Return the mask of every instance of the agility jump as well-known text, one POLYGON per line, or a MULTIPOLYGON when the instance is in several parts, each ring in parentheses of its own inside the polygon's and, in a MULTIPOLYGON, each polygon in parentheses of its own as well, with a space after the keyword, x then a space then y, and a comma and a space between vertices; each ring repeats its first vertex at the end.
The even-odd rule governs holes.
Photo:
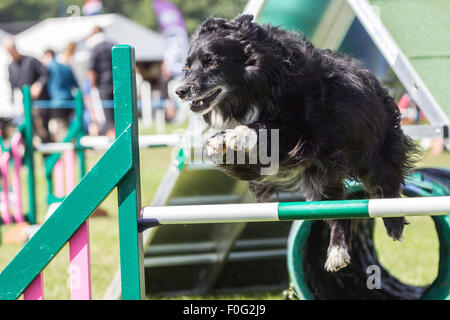
POLYGON ((430 197, 430 198, 351 200, 324 201, 272 203, 244 204, 204 205, 180 206, 148 207, 143 208, 143 219, 139 219, 140 230, 149 227, 161 225, 178 224, 213 223, 246 222, 282 221, 305 220, 315 220, 359 218, 371 218, 430 215, 447 215, 450 211, 450 197, 430 197))

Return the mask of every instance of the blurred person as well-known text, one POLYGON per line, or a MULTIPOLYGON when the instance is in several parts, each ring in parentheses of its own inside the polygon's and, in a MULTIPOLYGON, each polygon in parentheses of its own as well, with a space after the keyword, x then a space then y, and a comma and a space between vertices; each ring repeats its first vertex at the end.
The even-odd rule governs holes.
MULTIPOLYGON (((23 86, 28 85, 30 86, 30 92, 32 100, 48 100, 49 96, 47 90, 47 83, 49 79, 50 73, 44 65, 36 58, 24 55, 18 52, 14 39, 11 37, 7 37, 3 40, 3 44, 12 59, 8 69, 9 73, 9 79, 12 94, 11 101, 17 101, 17 97, 14 96, 17 91, 21 91, 23 86)), ((42 122, 42 117, 45 117, 49 110, 45 109, 38 109, 37 113, 39 117, 34 117, 36 130, 41 139, 45 142, 50 141, 50 136, 42 122)))
MULTIPOLYGON (((93 31, 86 41, 86 45, 91 49, 87 75, 92 85, 91 94, 91 99, 93 100, 94 110, 96 101, 92 95, 96 89, 102 102, 105 125, 99 131, 109 136, 114 136, 114 112, 113 108, 107 108, 103 100, 113 100, 112 60, 111 54, 111 50, 114 45, 113 43, 107 40, 102 28, 97 26, 93 31)), ((98 125, 101 119, 96 119, 99 115, 97 114, 93 119, 98 125)))
POLYGON ((62 53, 59 54, 56 59, 59 62, 70 67, 78 83, 81 83, 85 73, 84 69, 75 61, 75 54, 77 47, 76 43, 74 42, 69 42, 66 46, 62 53))
POLYGON ((173 79, 172 75, 170 71, 166 66, 164 62, 161 65, 161 75, 160 79, 161 89, 161 99, 166 101, 165 102, 164 109, 165 111, 166 119, 170 121, 170 120, 175 119, 174 118, 176 114, 176 108, 174 103, 170 97, 168 90, 168 86, 169 82, 173 79))
POLYGON ((5 48, 11 57, 12 61, 9 66, 9 79, 12 89, 20 89, 25 85, 30 85, 31 97, 36 100, 48 100, 48 96, 46 87, 49 77, 49 72, 36 58, 20 54, 17 50, 13 37, 6 37, 3 43, 5 48))
MULTIPOLYGON (((409 125, 420 124, 421 120, 425 117, 414 100, 411 99, 409 95, 405 93, 398 102, 398 106, 401 113, 402 118, 401 123, 403 125, 409 125)), ((444 152, 445 148, 445 143, 444 139, 440 138, 421 138, 422 146, 426 149, 430 148, 432 156, 439 156, 444 152)))
POLYGON ((403 125, 418 124, 420 121, 420 111, 416 103, 411 99, 407 93, 405 93, 400 99, 397 104, 399 109, 401 113, 401 124, 403 125))
POLYGON ((42 63, 46 66, 50 73, 50 77, 47 86, 49 96, 52 101, 52 108, 48 114, 46 119, 43 119, 43 123, 48 129, 55 141, 61 141, 64 137, 71 117, 74 109, 65 107, 65 101, 74 99, 72 92, 73 89, 79 87, 71 68, 68 66, 57 61, 54 50, 46 49, 42 58, 42 63))
POLYGON ((73 57, 75 53, 76 49, 76 43, 72 42, 69 42, 66 47, 62 55, 61 60, 62 63, 67 65, 71 65, 73 62, 73 57))
POLYGON ((141 69, 139 66, 136 66, 136 87, 137 99, 139 100, 141 97, 141 88, 144 81, 144 80, 141 69))
POLYGON ((73 98, 72 90, 75 88, 79 88, 79 86, 72 70, 70 67, 57 61, 56 56, 54 51, 48 48, 44 53, 42 60, 43 64, 46 66, 50 73, 49 81, 47 85, 48 91, 49 96, 51 100, 72 100, 73 98))
POLYGON ((100 135, 100 130, 97 119, 95 117, 95 111, 93 105, 91 94, 92 85, 90 80, 87 76, 87 74, 85 74, 82 79, 81 83, 83 95, 84 104, 87 112, 84 113, 84 125, 87 130, 89 135, 96 136, 100 135))

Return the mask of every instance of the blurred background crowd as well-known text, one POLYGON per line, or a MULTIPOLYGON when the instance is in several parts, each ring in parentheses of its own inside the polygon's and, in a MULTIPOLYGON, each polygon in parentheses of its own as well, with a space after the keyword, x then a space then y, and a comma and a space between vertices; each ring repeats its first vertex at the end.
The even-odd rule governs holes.
MULTIPOLYGON (((136 75, 139 107, 150 105, 150 119, 157 113, 162 121, 183 122, 187 112, 182 112, 181 103, 173 92, 181 76, 188 48, 189 36, 203 19, 218 12, 223 16, 231 18, 240 12, 246 0, 221 1, 217 0, 185 1, 136 0, 130 1, 109 1, 93 0, 79 1, 47 0, 43 1, 21 0, 0 2, 0 93, 0 115, 2 127, 19 122, 23 114, 22 87, 29 84, 32 99, 40 105, 34 111, 35 130, 42 142, 60 141, 64 136, 74 111, 68 102, 72 100, 77 89, 81 90, 86 108, 84 117, 86 132, 91 135, 114 135, 113 92, 111 62, 111 48, 116 44, 130 44, 136 48, 136 75)), ((143 121, 148 126, 149 121, 143 121)))

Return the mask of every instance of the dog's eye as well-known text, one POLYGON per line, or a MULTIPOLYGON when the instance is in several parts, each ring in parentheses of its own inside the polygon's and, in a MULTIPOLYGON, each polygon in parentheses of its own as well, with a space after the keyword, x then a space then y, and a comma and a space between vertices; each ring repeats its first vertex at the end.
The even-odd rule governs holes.
POLYGON ((211 67, 215 67, 217 63, 216 62, 215 60, 211 59, 208 60, 208 65, 211 67))

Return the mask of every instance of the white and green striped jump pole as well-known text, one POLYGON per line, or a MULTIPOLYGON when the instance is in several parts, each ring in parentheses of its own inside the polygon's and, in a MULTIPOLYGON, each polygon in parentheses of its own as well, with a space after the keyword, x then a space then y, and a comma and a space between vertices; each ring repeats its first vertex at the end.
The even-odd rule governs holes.
POLYGON ((443 197, 411 198, 356 200, 317 201, 307 202, 282 202, 247 204, 196 205, 177 206, 143 207, 143 218, 139 220, 140 232, 147 228, 161 225, 180 224, 247 222, 285 221, 298 220, 314 220, 385 217, 433 215, 445 215, 450 213, 450 196, 443 197))

